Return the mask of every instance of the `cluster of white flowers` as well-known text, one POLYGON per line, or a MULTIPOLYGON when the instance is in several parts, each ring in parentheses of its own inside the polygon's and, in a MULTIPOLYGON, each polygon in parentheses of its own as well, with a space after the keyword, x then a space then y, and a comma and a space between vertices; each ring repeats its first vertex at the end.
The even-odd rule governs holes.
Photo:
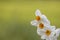
POLYGON ((41 35, 41 39, 46 40, 57 40, 58 35, 59 37, 60 32, 60 28, 56 29, 56 27, 55 26, 51 26, 50 22, 45 15, 41 14, 41 12, 37 9, 35 13, 36 17, 36 19, 32 21, 31 22, 32 25, 37 27, 37 33, 40 37, 41 35))

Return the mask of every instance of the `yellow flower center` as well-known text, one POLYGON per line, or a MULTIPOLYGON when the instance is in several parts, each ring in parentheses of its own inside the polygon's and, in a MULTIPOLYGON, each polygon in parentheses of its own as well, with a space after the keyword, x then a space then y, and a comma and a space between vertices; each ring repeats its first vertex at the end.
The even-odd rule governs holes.
POLYGON ((36 16, 36 20, 39 21, 41 19, 40 16, 36 16))
POLYGON ((50 30, 46 30, 46 34, 48 37, 51 33, 51 31, 50 30))
POLYGON ((39 26, 42 30, 44 28, 44 24, 40 23, 39 26))

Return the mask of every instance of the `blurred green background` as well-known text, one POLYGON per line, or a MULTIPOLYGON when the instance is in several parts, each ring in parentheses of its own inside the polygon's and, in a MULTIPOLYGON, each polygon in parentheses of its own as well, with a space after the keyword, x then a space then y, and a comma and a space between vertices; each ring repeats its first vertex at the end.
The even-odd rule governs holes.
MULTIPOLYGON (((13 0, 9 1, 8 0, 6 1, 0 1, 0 40, 41 40, 40 37, 41 36, 38 36, 36 31, 36 27, 32 26, 30 23, 31 21, 35 19, 35 10, 38 9, 42 12, 41 13, 45 14, 50 21, 51 21, 51 25, 55 25, 58 29, 58 26, 60 29, 60 1, 59 0, 57 1, 58 0, 53 1, 55 0, 51 1, 46 1, 48 0, 44 1, 46 0, 43 1, 41 0, 42 1, 38 0, 33 1, 35 0, 27 1, 28 0, 24 1, 26 0, 21 1, 17 0, 13 1, 15 0, 11 1, 13 0)), ((59 36, 58 40, 60 40, 59 38, 60 38, 59 36)))

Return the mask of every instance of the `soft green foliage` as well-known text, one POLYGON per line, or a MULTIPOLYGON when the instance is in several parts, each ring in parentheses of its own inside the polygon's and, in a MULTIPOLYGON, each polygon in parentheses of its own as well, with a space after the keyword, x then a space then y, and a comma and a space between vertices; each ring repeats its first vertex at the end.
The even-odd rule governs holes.
MULTIPOLYGON (((16 2, 12 1, 13 2, 9 1, 11 2, 4 1, 6 2, 2 1, 4 2, 0 2, 0 40, 41 40, 40 37, 39 35, 38 37, 36 30, 37 30, 36 27, 32 26, 31 26, 30 22, 35 19, 35 11, 36 9, 40 9, 41 12, 46 15, 49 20, 50 20, 51 24, 51 25, 55 25, 57 28, 60 27, 60 1, 14 1, 16 2)), ((59 37, 58 39, 60 40, 59 37)))

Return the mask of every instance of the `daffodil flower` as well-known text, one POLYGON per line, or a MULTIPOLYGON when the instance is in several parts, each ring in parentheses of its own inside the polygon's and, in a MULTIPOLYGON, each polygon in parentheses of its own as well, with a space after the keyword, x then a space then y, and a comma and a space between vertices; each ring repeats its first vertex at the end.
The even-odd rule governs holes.
POLYGON ((41 14, 41 12, 37 9, 35 13, 36 17, 36 19, 32 21, 31 20, 31 24, 34 26, 38 26, 37 25, 42 22, 46 24, 50 24, 50 22, 45 15, 41 14))
POLYGON ((59 36, 60 32, 60 28, 59 28, 55 30, 55 34, 54 37, 50 38, 53 40, 57 40, 57 39, 59 36))
POLYGON ((41 12, 37 9, 35 13, 36 17, 36 19, 32 21, 31 22, 31 23, 33 26, 37 26, 37 34, 42 37, 41 38, 41 39, 45 40, 43 39, 48 40, 57 40, 57 39, 59 36, 60 32, 60 28, 58 29, 57 30, 55 26, 51 26, 50 23, 50 22, 45 15, 41 14, 41 12))
MULTIPOLYGON (((49 26, 41 22, 42 23, 38 24, 37 29, 37 34, 41 36, 43 35, 45 31, 50 25, 49 26)), ((55 29, 54 25, 53 27, 52 25, 51 29, 55 29)))
POLYGON ((43 31, 42 32, 40 31, 40 33, 42 33, 41 35, 41 39, 46 39, 46 40, 57 40, 57 37, 59 36, 60 33, 60 29, 55 29, 53 28, 53 29, 51 27, 47 27, 48 28, 43 31), (43 33, 42 32, 43 32, 43 33))
POLYGON ((49 26, 45 24, 40 23, 37 27, 37 34, 41 36, 41 34, 45 34, 43 33, 48 29, 56 30, 55 29, 57 28, 54 26, 50 26, 49 24, 49 26))

